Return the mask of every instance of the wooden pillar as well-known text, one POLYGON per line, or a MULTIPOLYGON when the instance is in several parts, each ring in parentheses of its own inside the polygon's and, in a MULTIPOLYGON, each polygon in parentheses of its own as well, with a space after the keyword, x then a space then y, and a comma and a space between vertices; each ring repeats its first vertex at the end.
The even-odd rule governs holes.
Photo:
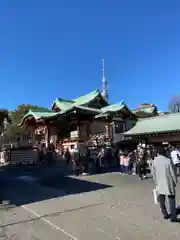
POLYGON ((113 141, 114 139, 114 122, 110 122, 110 140, 113 141))
POLYGON ((23 134, 25 130, 24 131, 24 127, 25 126, 21 127, 20 134, 20 142, 23 142, 24 140, 24 135, 23 134))
POLYGON ((32 144, 35 144, 36 140, 35 135, 35 129, 36 128, 32 127, 31 132, 31 136, 32 144))
POLYGON ((77 122, 77 134, 79 141, 81 138, 81 124, 79 119, 77 122))
POLYGON ((57 128, 56 126, 52 125, 50 126, 49 127, 49 138, 51 142, 51 140, 55 143, 56 143, 58 139, 57 128))
POLYGON ((113 140, 110 138, 112 138, 111 129, 112 125, 111 124, 112 118, 111 117, 107 117, 107 126, 106 124, 105 129, 106 133, 105 131, 106 136, 109 140, 113 140))
POLYGON ((84 123, 80 123, 79 126, 79 136, 80 140, 84 141, 88 140, 88 134, 89 136, 88 131, 89 131, 88 126, 89 128, 88 122, 82 122, 84 123))

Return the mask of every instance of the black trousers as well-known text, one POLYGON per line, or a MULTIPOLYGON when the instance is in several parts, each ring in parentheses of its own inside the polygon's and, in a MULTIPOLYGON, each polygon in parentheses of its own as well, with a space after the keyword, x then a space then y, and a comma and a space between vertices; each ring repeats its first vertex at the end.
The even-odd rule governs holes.
POLYGON ((79 176, 81 172, 80 167, 80 165, 76 163, 73 163, 73 174, 77 176, 79 176))
POLYGON ((88 171, 88 163, 83 163, 82 165, 82 169, 83 173, 87 173, 88 171))
POLYGON ((176 171, 177 176, 180 176, 180 163, 179 163, 175 165, 176 171))
POLYGON ((141 179, 143 175, 146 175, 146 165, 143 163, 137 163, 136 165, 136 169, 138 174, 141 179))
POLYGON ((82 156, 84 157, 81 157, 81 161, 82 169, 83 173, 87 173, 88 171, 88 158, 86 156, 82 156))
MULTIPOLYGON (((169 205, 170 211, 170 218, 174 220, 178 219, 177 218, 176 205, 175 196, 173 195, 169 195, 167 196, 168 198, 169 205)), ((168 215, 169 215, 165 204, 166 196, 166 195, 164 195, 160 194, 159 197, 159 202, 161 211, 164 217, 168 217, 168 215)))

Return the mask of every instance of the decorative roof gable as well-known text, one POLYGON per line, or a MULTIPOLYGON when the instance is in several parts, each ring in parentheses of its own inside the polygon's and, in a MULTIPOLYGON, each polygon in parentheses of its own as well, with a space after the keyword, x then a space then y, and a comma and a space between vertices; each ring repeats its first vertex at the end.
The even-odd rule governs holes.
POLYGON ((54 109, 55 106, 57 106, 59 110, 64 110, 62 111, 70 109, 73 105, 74 103, 74 101, 62 99, 60 98, 56 98, 53 103, 52 109, 54 109))
POLYGON ((20 127, 24 122, 25 120, 26 122, 26 119, 32 116, 35 120, 46 119, 52 118, 59 115, 59 113, 57 113, 52 110, 29 110, 27 114, 24 116, 19 124, 20 127))
POLYGON ((84 105, 88 104, 93 101, 98 97, 99 97, 104 100, 104 102, 108 103, 107 102, 103 97, 98 89, 95 90, 87 94, 73 100, 75 103, 76 104, 80 105, 84 105))
POLYGON ((73 100, 67 100, 59 98, 56 98, 53 103, 53 109, 55 105, 57 106, 59 110, 67 110, 74 106, 75 105, 88 105, 97 98, 99 97, 100 98, 106 103, 104 104, 108 104, 101 94, 99 90, 95 90, 87 94, 73 100))

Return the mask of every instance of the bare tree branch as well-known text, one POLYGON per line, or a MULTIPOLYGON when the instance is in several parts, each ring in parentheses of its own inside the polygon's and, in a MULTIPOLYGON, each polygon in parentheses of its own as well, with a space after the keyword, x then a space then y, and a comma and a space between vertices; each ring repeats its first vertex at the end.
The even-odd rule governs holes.
POLYGON ((170 102, 169 101, 168 109, 170 113, 175 113, 180 112, 180 96, 175 96, 173 97, 172 98, 170 102))

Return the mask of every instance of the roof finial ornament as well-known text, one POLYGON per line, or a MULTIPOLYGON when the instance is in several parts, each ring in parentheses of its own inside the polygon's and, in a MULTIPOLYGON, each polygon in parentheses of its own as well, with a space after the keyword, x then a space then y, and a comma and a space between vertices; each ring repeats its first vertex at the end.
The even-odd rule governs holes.
POLYGON ((106 100, 108 101, 108 96, 107 87, 107 83, 105 75, 104 61, 104 57, 102 60, 102 94, 101 92, 102 95, 105 99, 106 100))

